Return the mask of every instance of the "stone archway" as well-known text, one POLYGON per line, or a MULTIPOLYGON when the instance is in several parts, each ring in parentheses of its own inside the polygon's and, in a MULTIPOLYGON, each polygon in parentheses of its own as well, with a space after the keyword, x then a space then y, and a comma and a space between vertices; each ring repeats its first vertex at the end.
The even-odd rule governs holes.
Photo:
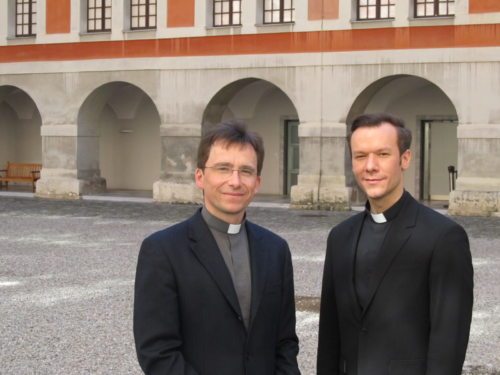
MULTIPOLYGON (((349 112, 346 123, 350 124, 354 117, 362 113, 387 112, 395 115, 403 119, 406 125, 412 132, 413 138, 411 150, 413 155, 413 160, 405 176, 405 188, 417 198, 428 199, 448 199, 448 176, 447 167, 448 163, 453 163, 456 167, 458 155, 457 124, 458 116, 454 105, 445 93, 435 84, 423 78, 410 75, 395 75, 380 79, 370 85, 358 95, 349 112), (435 144, 432 152, 425 148, 426 137, 425 129, 431 122, 434 130, 430 129, 428 135, 435 144)), ((364 194, 360 191, 355 182, 351 170, 351 162, 348 147, 345 160, 346 184, 351 189, 351 200, 353 204, 359 204, 365 201, 364 194)))
POLYGON ((90 178, 99 180, 98 185, 105 179, 108 191, 133 190, 152 191, 153 183, 157 180, 160 173, 161 154, 160 135, 160 119, 158 111, 150 97, 138 87, 126 82, 112 82, 101 86, 94 90, 85 100, 79 111, 78 118, 78 133, 85 136, 79 138, 80 149, 78 153, 78 158, 84 158, 86 162, 80 164, 80 173, 90 178))
MULTIPOLYGON (((42 163, 42 142, 40 132, 42 122, 41 115, 36 104, 28 93, 15 86, 6 85, 0 87, 0 169, 3 169, 8 161, 26 163, 42 163)), ((8 185, 13 188, 26 188, 30 190, 32 187, 24 184, 20 185, 12 183, 8 185)))
POLYGON ((296 108, 290 99, 279 87, 265 80, 254 78, 245 78, 231 83, 219 90, 212 98, 204 111, 202 123, 202 132, 218 122, 234 118, 245 121, 251 130, 258 132, 264 139, 266 153, 262 175, 262 184, 260 194, 283 195, 289 195, 290 187, 297 183, 299 157, 298 132, 299 120, 296 108))

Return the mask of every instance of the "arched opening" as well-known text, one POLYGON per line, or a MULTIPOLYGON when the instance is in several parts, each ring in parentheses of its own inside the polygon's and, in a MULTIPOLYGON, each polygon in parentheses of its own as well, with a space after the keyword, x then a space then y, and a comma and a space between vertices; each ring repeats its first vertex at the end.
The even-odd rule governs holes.
MULTIPOLYGON (((26 92, 15 86, 6 85, 0 87, 0 169, 4 169, 8 161, 16 163, 42 163, 42 144, 40 131, 42 122, 40 113, 34 101, 26 92)), ((31 191, 32 187, 31 183, 9 182, 9 190, 21 190, 31 191)))
MULTIPOLYGON (((456 109, 446 94, 435 84, 423 78, 409 75, 397 75, 383 78, 371 84, 356 99, 346 120, 349 125, 354 117, 362 113, 387 112, 395 115, 403 119, 407 127, 412 131, 413 139, 411 148, 413 159, 410 167, 405 174, 405 188, 415 197, 422 200, 435 201, 448 200, 450 183, 448 171, 448 166, 457 166, 458 150, 457 130, 458 118, 456 109)), ((347 148, 346 155, 346 179, 348 187, 352 188, 351 200, 354 204, 364 202, 365 196, 358 188, 351 171, 351 159, 347 148)))
POLYGON ((297 111, 293 103, 283 91, 275 85, 267 81, 254 78, 248 78, 236 81, 222 88, 210 101, 204 112, 202 126, 202 131, 222 121, 235 118, 245 121, 251 130, 258 132, 263 138, 266 152, 262 174, 262 184, 259 194, 280 195, 289 195, 291 186, 297 184, 297 178, 299 171, 299 143, 298 132, 299 120, 297 111))
POLYGON ((142 90, 136 86, 125 82, 112 82, 95 89, 85 100, 79 112, 78 119, 78 133, 84 135, 90 134, 95 144, 87 149, 98 153, 94 159, 99 162, 96 170, 100 170, 100 176, 106 179, 106 185, 108 192, 117 194, 124 193, 142 193, 147 196, 152 196, 152 184, 157 180, 160 173, 161 153, 160 128, 160 119, 158 111, 150 97, 142 90))

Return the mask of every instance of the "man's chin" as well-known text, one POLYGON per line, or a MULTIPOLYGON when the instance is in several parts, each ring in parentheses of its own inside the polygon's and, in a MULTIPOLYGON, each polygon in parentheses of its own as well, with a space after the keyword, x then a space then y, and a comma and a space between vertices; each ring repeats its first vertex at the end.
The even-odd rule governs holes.
POLYGON ((377 189, 364 189, 364 191, 368 199, 377 199, 379 198, 384 194, 381 192, 377 189))

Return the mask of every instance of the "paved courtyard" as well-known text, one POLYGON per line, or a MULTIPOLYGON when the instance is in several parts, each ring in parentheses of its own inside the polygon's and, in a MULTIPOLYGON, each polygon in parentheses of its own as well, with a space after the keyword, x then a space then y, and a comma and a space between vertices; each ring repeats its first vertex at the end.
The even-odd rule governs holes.
MULTIPOLYGON (((0 197, 0 374, 141 374, 135 355, 132 332, 133 283, 139 246, 145 236, 191 215, 196 206, 147 203, 97 201, 55 201, 7 196, 0 197)), ((288 240, 293 256, 297 302, 297 329, 301 341, 300 366, 304 375, 314 375, 315 367, 319 298, 326 238, 330 228, 354 212, 299 211, 269 207, 251 207, 248 212, 249 219, 276 232, 288 240)), ((475 272, 475 302, 470 342, 465 365, 467 374, 500 374, 500 218, 481 218, 457 217, 457 221, 465 227, 470 236, 475 272)))

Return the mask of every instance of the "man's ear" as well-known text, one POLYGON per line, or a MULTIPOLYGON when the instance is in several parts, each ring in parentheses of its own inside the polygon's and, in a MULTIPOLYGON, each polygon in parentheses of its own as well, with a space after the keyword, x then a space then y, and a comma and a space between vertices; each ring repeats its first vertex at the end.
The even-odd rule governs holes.
POLYGON ((198 167, 195 171, 195 182, 197 187, 202 190, 204 189, 204 177, 203 170, 199 168, 198 167))
POLYGON ((401 167, 404 172, 409 166, 411 161, 412 155, 410 149, 407 149, 401 156, 401 167))
POLYGON ((257 193, 259 191, 261 183, 261 177, 259 174, 256 178, 256 183, 254 189, 254 193, 257 193))

